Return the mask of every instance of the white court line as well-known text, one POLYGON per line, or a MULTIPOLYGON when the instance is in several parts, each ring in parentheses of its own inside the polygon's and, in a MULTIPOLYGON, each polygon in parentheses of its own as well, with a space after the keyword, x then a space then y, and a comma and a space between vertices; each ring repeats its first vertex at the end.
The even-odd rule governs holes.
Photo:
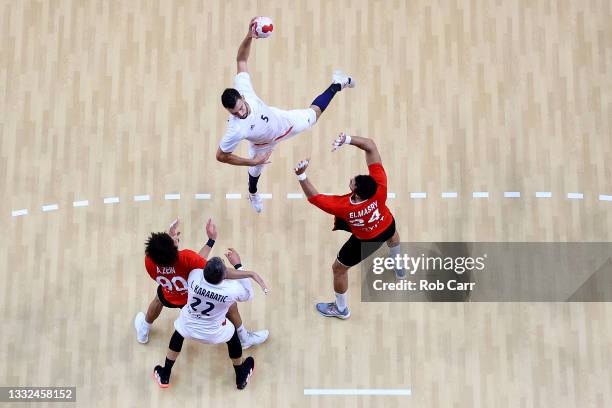
POLYGON ((272 194, 270 193, 261 193, 260 196, 263 199, 272 199, 272 194))
POLYGON ((599 200, 604 201, 612 201, 612 195, 599 195, 599 200))
POLYGON ((395 199, 396 197, 396 193, 390 192, 388 192, 387 197, 387 198, 391 199, 395 199))
POLYGON ((108 197, 103 199, 104 203, 105 204, 110 204, 119 203, 119 197, 108 197))
POLYGON ((552 197, 552 193, 550 192, 536 192, 535 195, 538 198, 550 198, 552 197))
POLYGON ((515 192, 507 191, 509 192, 504 192, 504 197, 507 198, 519 198, 521 197, 521 193, 519 192, 515 192))
POLYGON ((139 202, 146 201, 150 201, 150 195, 136 195, 133 197, 134 201, 139 202))
POLYGON ((74 201, 73 203, 73 207, 84 207, 89 205, 89 201, 87 200, 83 200, 79 201, 74 201))
POLYGON ((210 200, 211 198, 211 194, 207 193, 196 193, 194 197, 195 197, 196 200, 210 200))
POLYGON ((24 216, 28 214, 28 210, 26 209, 21 209, 19 210, 13 210, 12 212, 12 216, 15 217, 24 216))
POLYGON ((423 199, 427 198, 427 193, 425 192, 411 192, 410 194, 410 198, 415 199, 423 199))
POLYGON ((168 193, 170 194, 165 194, 164 197, 165 200, 180 200, 180 194, 176 193, 168 193))
POLYGON ((582 199, 584 198, 584 194, 582 193, 567 193, 567 198, 570 199, 582 199))
POLYGON ((472 198, 487 198, 489 197, 489 193, 487 192, 473 192, 472 196, 474 197, 472 198))
POLYGON ((59 208, 58 204, 49 204, 47 205, 43 205, 42 207, 42 211, 45 212, 54 211, 59 209, 59 208))
POLYGON ((442 198, 456 198, 458 197, 458 193, 456 192, 442 192, 441 195, 442 198))
POLYGON ((227 193, 225 196, 227 200, 232 199, 241 199, 242 197, 243 196, 239 193, 227 193))
POLYGON ((287 199, 300 199, 304 198, 304 195, 301 193, 288 193, 287 195, 287 199))
POLYGON ((411 389, 304 389, 304 395, 344 395, 379 396, 411 396, 411 389))

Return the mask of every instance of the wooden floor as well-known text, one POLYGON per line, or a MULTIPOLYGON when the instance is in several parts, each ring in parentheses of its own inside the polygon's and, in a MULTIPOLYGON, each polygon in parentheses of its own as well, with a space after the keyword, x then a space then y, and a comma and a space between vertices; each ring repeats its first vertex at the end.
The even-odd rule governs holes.
POLYGON ((1 274, 0 385, 77 385, 77 406, 409 407, 608 407, 612 405, 612 305, 603 303, 380 303, 360 303, 358 270, 352 273, 349 298, 353 316, 347 321, 323 319, 314 312, 313 303, 332 299, 331 263, 346 234, 330 232, 331 218, 302 200, 288 200, 286 194, 301 191, 290 169, 301 158, 312 157, 310 179, 324 192, 345 193, 350 176, 366 170, 362 154, 348 148, 332 154, 329 146, 339 130, 372 137, 378 143, 396 198, 388 201, 404 241, 612 241, 612 203, 598 196, 612 194, 612 11, 610 1, 326 1, 322 0, 270 1, 67 1, 1 0, 0 5, 0 163, 1 274), (221 232, 214 254, 231 245, 241 252, 245 265, 261 272, 273 290, 240 307, 248 328, 268 328, 272 334, 266 344, 252 350, 258 370, 246 391, 237 392, 224 346, 208 347, 188 342, 174 369, 171 389, 159 390, 149 373, 164 357, 176 311, 164 310, 146 346, 136 343, 132 320, 136 312, 145 310, 156 288, 143 269, 143 244, 149 232, 163 230, 175 215, 182 216, 185 247, 199 248, 205 240, 204 221, 213 216, 221 232), (274 37, 255 42, 249 63, 256 91, 270 106, 304 108, 330 83, 332 69, 344 68, 358 80, 358 87, 339 93, 314 129, 278 147, 260 182, 260 192, 273 194, 263 214, 255 215, 246 200, 226 200, 225 193, 246 193, 246 169, 216 163, 214 153, 225 126, 226 113, 218 101, 223 88, 232 84, 236 49, 252 15, 270 15, 275 21, 274 37), (304 397, 303 388, 411 388, 411 397, 304 397), (521 199, 503 198, 504 191, 521 191, 521 199), (133 195, 150 194, 151 201, 134 202, 133 195), (194 200, 194 193, 211 193, 211 200, 194 200), (181 193, 179 201, 163 200, 166 193, 181 193), (427 192, 427 199, 411 199, 410 192, 427 192), (471 193, 489 191, 489 199, 473 198, 471 193), (441 192, 458 192, 457 199, 441 198, 441 192), (58 204, 58 210, 42 212, 42 205, 58 204), (567 199, 567 193, 584 193, 583 199, 567 199), (117 204, 104 204, 105 197, 120 197, 117 204), (73 207, 73 201, 89 200, 87 207, 73 207), (551 192, 551 198, 536 198, 535 192, 551 192), (11 216, 19 209, 28 209, 26 216, 11 216))

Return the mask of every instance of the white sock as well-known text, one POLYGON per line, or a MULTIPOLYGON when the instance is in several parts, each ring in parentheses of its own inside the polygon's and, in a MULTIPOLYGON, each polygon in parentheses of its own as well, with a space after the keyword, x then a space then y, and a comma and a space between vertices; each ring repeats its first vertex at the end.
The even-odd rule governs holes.
POLYGON ((245 325, 242 325, 236 329, 238 334, 239 338, 243 339, 247 337, 248 335, 248 333, 244 326, 245 325))
POLYGON ((389 247, 389 256, 393 258, 400 254, 400 244, 395 245, 397 246, 389 247))
POLYGON ((340 312, 344 312, 345 309, 346 311, 347 305, 347 294, 346 292, 342 294, 336 293, 335 294, 337 307, 340 312))
POLYGON ((148 330, 146 331, 150 330, 152 323, 148 323, 146 319, 146 315, 145 313, 145 318, 143 320, 143 327, 144 327, 148 330))

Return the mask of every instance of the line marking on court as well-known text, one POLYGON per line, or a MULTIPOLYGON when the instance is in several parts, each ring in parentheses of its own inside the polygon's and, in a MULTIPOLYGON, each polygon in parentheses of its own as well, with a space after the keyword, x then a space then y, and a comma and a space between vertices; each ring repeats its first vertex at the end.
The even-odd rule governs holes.
POLYGON ((473 195, 472 193, 473 198, 489 198, 489 194, 488 192, 484 192, 480 191, 481 192, 473 192, 473 195))
POLYGON ((458 197, 458 193, 456 192, 442 192, 441 195, 442 198, 456 198, 458 197))
POLYGON ((164 197, 165 200, 180 200, 180 194, 178 193, 167 193, 169 194, 165 194, 164 197))
POLYGON ((521 197, 521 193, 520 192, 516 192, 508 191, 509 192, 504 192, 504 197, 507 198, 519 198, 521 197))
POLYGON ((348 395, 369 396, 411 396, 411 389, 304 389, 304 395, 317 396, 328 395, 326 396, 335 395, 340 395, 344 396, 348 395))
POLYGON ((54 211, 59 209, 59 208, 58 204, 49 204, 47 205, 43 205, 42 207, 42 211, 45 212, 54 211))
POLYGON ((260 196, 262 199, 272 199, 272 197, 273 197, 271 193, 261 193, 260 196))
POLYGON ((552 192, 536 192, 535 195, 538 198, 551 198, 552 196, 552 192))
POLYGON ((242 197, 243 196, 239 193, 227 193, 225 196, 227 200, 232 199, 241 199, 242 197))
POLYGON ((423 199, 427 198, 427 193, 425 192, 411 192, 410 194, 410 198, 415 199, 423 199))
POLYGON ((146 201, 150 201, 150 195, 136 195, 133 197, 134 201, 139 202, 146 201))
POLYGON ((104 204, 112 204, 119 203, 119 197, 107 197, 103 199, 104 204))
POLYGON ((396 197, 396 193, 391 192, 387 194, 387 198, 391 199, 395 199, 396 197))
POLYGON ((567 198, 570 199, 582 199, 584 198, 584 194, 582 193, 567 193, 567 198))
POLYGON ((85 207, 89 205, 89 201, 87 200, 83 200, 79 201, 74 201, 73 203, 73 207, 85 207))
POLYGON ((13 210, 12 212, 12 216, 15 217, 24 216, 28 214, 28 210, 26 209, 20 209, 18 210, 13 210))
POLYGON ((304 198, 304 195, 301 193, 288 193, 287 195, 287 199, 300 199, 304 198))
POLYGON ((196 200, 210 200, 211 198, 211 194, 207 193, 196 193, 194 197, 195 197, 196 200))
POLYGON ((612 195, 599 195, 599 200, 604 201, 612 201, 612 195))

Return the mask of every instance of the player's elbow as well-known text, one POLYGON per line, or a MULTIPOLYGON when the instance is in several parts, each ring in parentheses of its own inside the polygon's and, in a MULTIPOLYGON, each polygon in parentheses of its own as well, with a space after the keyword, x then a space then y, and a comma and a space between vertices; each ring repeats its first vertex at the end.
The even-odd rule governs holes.
POLYGON ((227 156, 228 154, 224 152, 220 149, 218 149, 216 153, 216 160, 220 162, 225 163, 227 160, 227 156))

